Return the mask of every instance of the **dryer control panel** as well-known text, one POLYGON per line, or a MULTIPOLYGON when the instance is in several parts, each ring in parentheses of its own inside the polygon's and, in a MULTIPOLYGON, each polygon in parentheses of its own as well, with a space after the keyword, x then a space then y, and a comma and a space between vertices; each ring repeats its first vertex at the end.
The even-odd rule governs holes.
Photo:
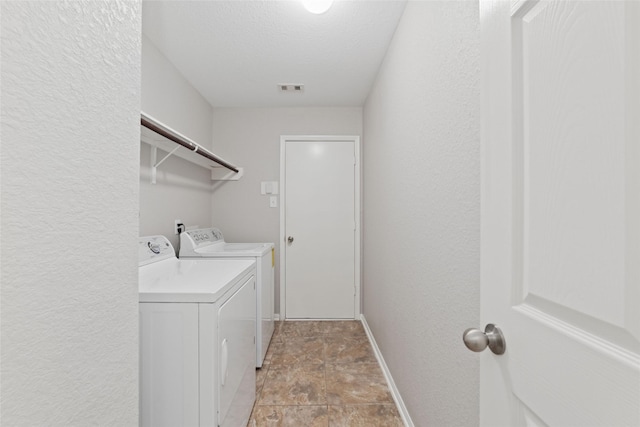
POLYGON ((164 236, 159 235, 155 236, 139 237, 139 266, 148 264, 170 258, 176 258, 175 251, 169 240, 164 236))

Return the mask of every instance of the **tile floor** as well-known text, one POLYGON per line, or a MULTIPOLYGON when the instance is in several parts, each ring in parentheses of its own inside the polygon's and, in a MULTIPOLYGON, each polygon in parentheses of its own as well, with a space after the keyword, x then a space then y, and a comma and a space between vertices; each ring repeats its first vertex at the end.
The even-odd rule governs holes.
POLYGON ((288 321, 278 322, 262 368, 257 370, 256 402, 247 427, 376 427, 402 427, 403 424, 376 359, 363 327, 359 321, 288 321))

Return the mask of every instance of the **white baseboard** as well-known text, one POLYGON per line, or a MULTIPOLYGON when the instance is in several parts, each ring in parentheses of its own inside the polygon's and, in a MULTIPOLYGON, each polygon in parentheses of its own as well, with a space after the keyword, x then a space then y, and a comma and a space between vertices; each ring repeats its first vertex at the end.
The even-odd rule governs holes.
MULTIPOLYGON (((292 321, 338 321, 353 320, 350 318, 341 318, 337 319, 333 318, 301 318, 299 319, 289 319, 292 321)), ((281 320, 279 312, 274 314, 274 319, 275 321, 279 321, 281 320)), ((361 315, 357 315, 352 319, 355 320, 360 320, 361 315)))
POLYGON ((361 321, 371 344, 376 357, 384 375, 395 403, 400 413, 400 415, 406 427, 415 427, 404 403, 383 357, 363 314, 361 316, 361 321))

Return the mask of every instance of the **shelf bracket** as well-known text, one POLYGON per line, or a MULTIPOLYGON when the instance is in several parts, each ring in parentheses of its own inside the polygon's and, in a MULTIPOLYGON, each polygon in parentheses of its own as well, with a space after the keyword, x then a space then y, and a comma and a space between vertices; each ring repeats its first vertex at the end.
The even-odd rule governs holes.
POLYGON ((157 167, 159 166, 168 158, 176 152, 181 146, 176 146, 175 148, 159 161, 157 161, 157 147, 153 146, 151 148, 151 183, 156 185, 157 167))
POLYGON ((243 176, 244 172, 244 168, 238 166, 238 172, 236 172, 222 168, 215 168, 211 170, 211 180, 216 181, 237 181, 243 176))
POLYGON ((241 179, 245 170, 226 161, 190 139, 142 112, 141 113, 141 141, 151 145, 151 158, 150 167, 151 183, 156 185, 157 175, 157 169, 169 156, 173 155, 210 170, 212 181, 231 181, 241 179), (165 157, 158 161, 157 148, 167 153, 165 157), (179 150, 181 146, 185 150, 179 150))

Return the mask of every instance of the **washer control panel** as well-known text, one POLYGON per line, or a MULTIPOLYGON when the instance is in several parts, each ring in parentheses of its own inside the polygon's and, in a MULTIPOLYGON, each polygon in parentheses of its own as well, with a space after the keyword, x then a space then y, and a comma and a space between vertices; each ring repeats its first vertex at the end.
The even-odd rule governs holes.
POLYGON ((219 229, 215 228, 205 228, 201 229, 186 231, 181 234, 181 240, 186 237, 190 239, 195 247, 207 245, 220 242, 224 242, 224 238, 222 233, 219 229))
POLYGON ((161 235, 153 236, 140 237, 138 246, 139 250, 139 265, 145 265, 150 263, 159 261, 176 256, 174 248, 166 237, 161 235))

